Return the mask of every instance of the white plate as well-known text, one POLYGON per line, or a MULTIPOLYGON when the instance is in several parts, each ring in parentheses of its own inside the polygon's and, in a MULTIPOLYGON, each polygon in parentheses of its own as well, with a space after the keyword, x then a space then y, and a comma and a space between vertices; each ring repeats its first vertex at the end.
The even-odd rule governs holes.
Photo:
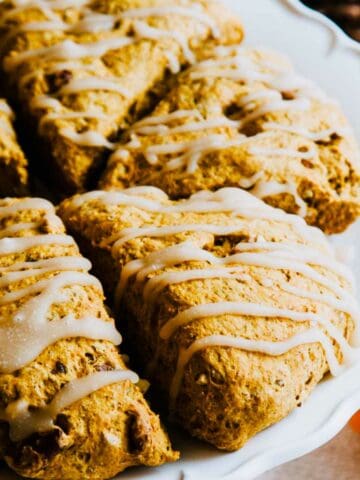
MULTIPOLYGON (((267 470, 312 451, 328 441, 342 429, 354 412, 360 409, 360 364, 337 378, 328 378, 317 387, 307 402, 282 421, 259 434, 251 440, 238 452, 225 454, 177 432, 172 435, 175 446, 182 451, 182 461, 154 469, 131 469, 118 476, 119 480, 181 480, 209 479, 236 480, 251 480, 267 470)), ((360 141, 360 45, 351 40, 334 24, 321 15, 305 7, 297 0, 254 0, 248 1, 222 0, 243 18, 247 35, 247 44, 251 45, 273 47, 288 54, 302 73, 315 80, 331 95, 339 99, 360 141)), ((333 240, 338 244, 355 244, 360 235, 360 223, 333 240)), ((353 266, 360 285, 360 247, 357 245, 357 258, 353 266)), ((18 477, 0 470, 0 480, 13 480, 18 477)))

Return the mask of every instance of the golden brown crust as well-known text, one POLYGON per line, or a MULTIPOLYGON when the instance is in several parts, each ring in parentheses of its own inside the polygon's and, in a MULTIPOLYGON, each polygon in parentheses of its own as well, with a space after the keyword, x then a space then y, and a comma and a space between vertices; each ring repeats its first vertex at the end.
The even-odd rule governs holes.
MULTIPOLYGON (((61 101, 63 113, 98 109, 106 117, 100 120, 88 118, 74 119, 48 119, 33 143, 35 147, 40 142, 40 148, 54 173, 53 177, 62 191, 66 190, 72 192, 84 190, 101 168, 110 151, 105 148, 82 146, 67 138, 61 132, 63 128, 70 128, 78 132, 94 130, 112 141, 116 140, 118 132, 151 107, 167 87, 168 79, 168 55, 173 54, 182 64, 186 62, 178 43, 169 37, 163 37, 155 41, 143 39, 119 49, 108 50, 101 58, 90 57, 78 60, 81 66, 52 73, 48 73, 57 61, 32 58, 6 73, 5 80, 9 95, 13 95, 23 115, 23 120, 38 126, 44 116, 54 110, 50 108, 36 108, 33 98, 47 94, 61 101), (60 88, 65 86, 72 80, 85 77, 95 75, 105 79, 116 80, 119 86, 128 90, 130 94, 123 96, 117 92, 97 89, 70 94, 58 94, 60 88), (35 71, 35 75, 25 80, 26 75, 35 71), (90 64, 92 73, 87 70, 90 64)), ((220 31, 220 40, 212 40, 210 28, 204 28, 196 19, 175 14, 165 17, 149 18, 149 25, 168 31, 179 31, 190 44, 195 53, 206 44, 240 42, 243 34, 239 21, 215 3, 202 1, 202 8, 217 25, 220 31)), ((112 31, 89 33, 75 33, 63 32, 55 28, 46 32, 22 32, 8 38, 8 30, 3 31, 3 39, 10 38, 5 45, 3 68, 20 52, 52 45, 67 40, 83 43, 90 43, 106 38, 120 38, 133 32, 133 21, 126 19, 117 23, 112 31)), ((96 13, 118 15, 128 9, 168 6, 169 2, 162 0, 103 1, 97 0, 90 5, 96 13)), ((22 27, 30 21, 44 21, 44 14, 34 7, 11 17, 11 21, 22 27)), ((78 21, 80 13, 76 8, 68 8, 59 18, 73 25, 78 21)), ((3 2, 0 12, 6 13, 10 3, 3 2)), ((180 5, 179 0, 174 0, 171 5, 180 5)), ((190 6, 197 2, 189 1, 190 6)))
MULTIPOLYGON (((54 428, 41 434, 34 434, 17 443, 10 440, 6 422, 0 422, 0 450, 8 464, 20 474, 26 477, 57 480, 62 478, 78 480, 110 478, 129 466, 142 465, 153 466, 178 459, 178 454, 172 450, 167 436, 163 430, 159 418, 150 410, 139 387, 127 380, 102 388, 74 403, 61 412, 55 420, 54 428)), ((33 408, 46 406, 69 381, 97 372, 127 368, 116 347, 108 341, 79 338, 70 338, 58 341, 44 350, 36 359, 12 374, 0 374, 0 410, 5 409, 11 402, 21 399, 29 403, 33 408)), ((68 300, 50 308, 49 316, 73 314, 77 316, 92 315, 106 322, 113 322, 103 304, 103 295, 97 287, 74 285, 68 288, 68 300)), ((26 261, 80 254, 75 246, 44 245, 31 248, 19 254, 1 255, 0 267, 12 265, 16 261, 26 261)), ((49 223, 40 209, 21 212, 1 220, 3 228, 21 222, 40 222, 40 226, 34 231, 23 231, 22 235, 30 235, 38 233, 64 233, 64 226, 49 223)), ((33 284, 37 280, 54 274, 54 272, 24 279, 11 285, 11 291, 33 284)), ((9 316, 20 305, 6 304, 0 307, 1 317, 9 316)), ((0 293, 4 294, 8 289, 1 288, 0 293)), ((6 205, 17 201, 7 201, 6 205)), ((29 300, 28 296, 21 301, 29 300)))
MULTIPOLYGON (((143 281, 130 278, 121 303, 122 315, 121 322, 128 345, 166 404, 169 402, 169 390, 174 374, 179 351, 190 346, 195 340, 216 334, 227 335, 255 340, 282 341, 310 327, 307 322, 300 323, 285 319, 226 315, 199 319, 179 328, 169 340, 160 340, 159 333, 161 327, 179 312, 196 305, 221 301, 235 301, 252 302, 304 312, 311 312, 326 316, 348 339, 354 326, 350 317, 314 300, 283 291, 280 286, 284 284, 311 292, 328 293, 327 289, 302 274, 285 269, 278 270, 253 265, 243 266, 243 275, 236 279, 216 278, 198 279, 166 286, 152 301, 144 299, 143 290, 147 280, 166 271, 178 272, 188 269, 211 268, 206 261, 194 261, 160 269, 147 275, 143 281)), ((226 450, 237 450, 254 434, 281 419, 302 403, 328 370, 326 357, 320 344, 312 343, 299 346, 278 357, 226 347, 206 348, 193 355, 186 367, 183 380, 172 413, 176 421, 194 435, 226 450)), ((131 260, 142 258, 165 247, 189 240, 220 257, 226 257, 234 252, 235 245, 239 242, 269 241, 274 242, 293 242, 321 249, 316 239, 305 241, 294 227, 280 221, 262 220, 258 217, 255 221, 225 213, 166 213, 144 210, 132 206, 104 205, 102 201, 93 199, 74 207, 70 198, 60 205, 59 214, 82 248, 92 260, 95 269, 109 291, 113 293, 122 267, 131 260), (128 241, 113 252, 101 242, 128 227, 153 227, 196 223, 215 225, 239 226, 239 232, 232 235, 216 236, 210 233, 186 231, 180 234, 161 237, 142 236, 128 241)), ((313 267, 318 271, 347 288, 345 283, 325 267, 313 267)))
MULTIPOLYGON (((137 134, 141 147, 129 151, 130 155, 126 158, 111 159, 100 182, 100 188, 109 189, 123 188, 133 184, 154 185, 162 189, 174 199, 186 197, 201 189, 213 190, 226 186, 240 186, 255 174, 263 172, 260 181, 293 186, 307 207, 306 219, 309 224, 318 226, 327 233, 338 233, 346 229, 360 214, 360 183, 359 150, 339 106, 328 99, 315 95, 310 101, 310 108, 300 110, 288 108, 276 109, 258 117, 242 126, 239 132, 248 136, 247 142, 239 146, 204 152, 194 172, 188 172, 184 166, 168 171, 164 166, 168 160, 178 155, 163 155, 157 164, 150 164, 144 154, 146 148, 158 144, 187 142, 196 139, 210 139, 210 135, 223 135, 228 139, 236 139, 238 135, 238 126, 219 127, 184 133, 137 134), (319 132, 334 129, 335 133, 316 141, 301 134, 301 129, 311 132, 319 132), (286 128, 294 126, 298 133, 265 127, 269 122, 276 123, 286 128), (252 148, 261 149, 266 153, 251 153, 252 148), (277 153, 269 154, 269 149, 277 153), (304 151, 303 159, 299 154, 304 151)), ((240 120, 247 114, 242 108, 242 99, 249 95, 268 93, 271 88, 259 81, 237 81, 227 78, 206 77, 202 79, 191 78, 192 69, 181 76, 177 84, 159 104, 149 118, 166 114, 179 110, 196 110, 206 121, 222 117, 240 120)), ((285 68, 293 74, 291 68, 280 55, 249 48, 241 53, 246 60, 253 63, 266 76, 271 71, 269 65, 285 68)), ((262 197, 266 202, 292 213, 300 213, 300 209, 291 192, 269 194, 262 197)), ((182 125, 199 120, 190 115, 187 119, 174 121, 171 126, 182 125)), ((124 134, 123 144, 129 141, 129 135, 124 134)), ((282 82, 287 83, 286 73, 282 82)))
POLYGON ((23 152, 17 141, 16 135, 12 123, 12 114, 5 100, 0 99, 0 196, 13 196, 26 194, 28 190, 28 166, 27 161, 23 152))

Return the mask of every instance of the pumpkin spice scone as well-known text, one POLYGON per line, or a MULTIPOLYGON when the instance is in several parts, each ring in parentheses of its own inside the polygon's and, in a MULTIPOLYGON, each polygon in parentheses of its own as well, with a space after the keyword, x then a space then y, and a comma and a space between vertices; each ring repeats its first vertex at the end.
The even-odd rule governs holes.
POLYGON ((186 197, 199 190, 233 186, 245 188, 272 205, 303 216, 309 224, 317 225, 329 234, 343 231, 360 214, 360 180, 359 151, 348 123, 339 106, 309 81, 295 73, 288 61, 279 54, 267 50, 241 47, 218 47, 210 57, 181 74, 176 85, 159 104, 151 115, 135 124, 124 134, 122 143, 110 158, 99 188, 105 189, 120 188, 140 184, 158 186, 174 198, 186 197))
POLYGON ((13 127, 12 122, 14 115, 11 109, 4 99, 0 99, 0 196, 6 196, 23 195, 27 193, 28 187, 28 178, 27 161, 23 152, 17 141, 16 134, 13 127))
POLYGON ((1 67, 7 92, 19 106, 24 123, 29 122, 39 129, 33 141, 43 154, 37 162, 40 171, 52 169, 55 182, 63 190, 71 192, 84 190, 92 180, 115 145, 119 132, 151 107, 163 93, 172 76, 184 66, 194 63, 205 47, 240 42, 244 33, 238 19, 217 2, 197 0, 89 0, 74 2, 5 0, 0 7, 0 35, 2 60, 1 67))
POLYGON ((73 238, 65 234, 63 225, 49 202, 35 198, 1 200, 0 208, 0 454, 12 469, 28 478, 46 479, 97 480, 110 478, 129 466, 142 465, 153 466, 178 459, 178 454, 173 451, 158 418, 150 409, 143 396, 137 375, 128 369, 117 347, 122 339, 104 306, 102 289, 98 280, 89 274, 90 262, 80 255, 73 238))
POLYGON ((309 226, 298 216, 275 209, 242 189, 226 188, 214 192, 202 191, 185 200, 171 201, 164 192, 154 187, 138 187, 116 192, 94 191, 65 200, 59 207, 58 212, 84 252, 91 257, 94 267, 122 314, 120 320, 129 348, 169 409, 172 417, 192 434, 226 450, 238 449, 257 432, 280 420, 303 402, 326 373, 338 374, 351 363, 356 353, 350 344, 359 337, 356 322, 360 313, 353 294, 353 278, 347 267, 338 261, 332 248, 320 230, 309 226))

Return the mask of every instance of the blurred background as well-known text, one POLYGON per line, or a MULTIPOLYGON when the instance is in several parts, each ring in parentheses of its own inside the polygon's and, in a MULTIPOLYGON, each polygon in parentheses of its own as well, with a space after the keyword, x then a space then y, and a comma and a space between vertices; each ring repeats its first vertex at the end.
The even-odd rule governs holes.
POLYGON ((360 42, 360 0, 302 0, 305 5, 318 10, 326 15, 334 21, 352 37, 356 40, 360 42))

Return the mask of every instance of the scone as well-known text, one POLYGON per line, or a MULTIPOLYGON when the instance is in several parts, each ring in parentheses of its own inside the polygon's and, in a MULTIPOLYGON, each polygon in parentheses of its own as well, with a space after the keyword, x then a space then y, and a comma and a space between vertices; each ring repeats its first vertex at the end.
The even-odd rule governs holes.
POLYGON ((28 187, 28 166, 27 161, 23 152, 17 141, 16 134, 13 127, 12 122, 14 115, 11 109, 4 99, 0 99, 0 196, 6 196, 23 195, 27 193, 28 187))
POLYGON ((90 256, 97 273, 114 299, 128 347, 169 409, 172 417, 193 435, 226 450, 237 450, 254 434, 283 418, 303 402, 329 369, 335 376, 353 361, 355 352, 350 343, 358 337, 357 322, 359 310, 353 294, 353 278, 347 267, 338 261, 324 234, 317 228, 307 226, 303 219, 274 208, 241 189, 225 188, 214 192, 202 191, 184 200, 170 201, 164 192, 153 187, 137 187, 117 192, 95 191, 66 200, 60 205, 58 212, 84 252, 90 256))
POLYGON ((303 216, 309 224, 318 226, 328 233, 340 233, 358 217, 360 210, 360 182, 359 151, 348 123, 339 106, 308 80, 296 74, 286 58, 269 50, 238 47, 219 47, 210 58, 194 66, 181 75, 177 83, 151 115, 132 126, 123 137, 123 142, 113 154, 100 184, 100 188, 109 189, 139 184, 151 184, 163 189, 174 199, 188 196, 201 189, 214 189, 226 186, 238 186, 245 188, 272 205, 303 216))
POLYGON ((103 293, 99 281, 88 273, 91 263, 80 255, 73 238, 65 234, 63 225, 49 202, 35 198, 1 200, 0 208, 0 454, 15 471, 26 477, 48 480, 98 480, 110 478, 127 467, 138 465, 155 466, 178 458, 178 453, 173 451, 158 418, 150 409, 143 396, 137 375, 127 368, 117 348, 121 338, 103 303, 103 293))
POLYGON ((43 154, 34 156, 40 171, 49 173, 63 193, 83 190, 93 181, 106 158, 114 148, 120 131, 151 108, 166 89, 172 73, 177 73, 184 65, 193 63, 204 46, 230 44, 241 41, 243 33, 239 20, 216 2, 201 0, 110 0, 95 0, 88 2, 58 2, 46 4, 40 0, 26 3, 6 0, 0 6, 1 67, 8 93, 18 105, 24 123, 34 125, 29 140, 35 151, 43 154))

